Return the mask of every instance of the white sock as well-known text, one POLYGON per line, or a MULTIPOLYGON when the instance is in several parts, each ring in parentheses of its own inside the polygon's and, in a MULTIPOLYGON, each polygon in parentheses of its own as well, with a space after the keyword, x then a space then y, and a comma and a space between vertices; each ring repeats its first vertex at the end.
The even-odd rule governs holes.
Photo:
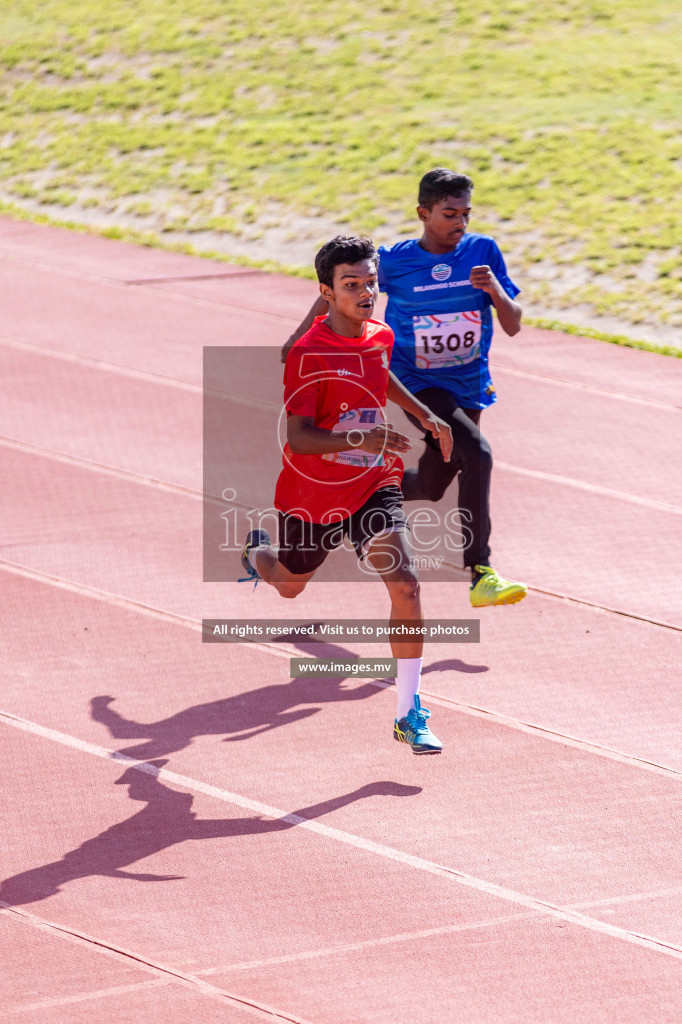
POLYGON ((414 698, 419 690, 422 664, 423 658, 406 659, 402 658, 397 659, 397 670, 396 683, 397 699, 396 718, 399 720, 404 717, 414 705, 414 698))
POLYGON ((264 547, 269 545, 260 545, 250 548, 248 555, 248 559, 249 563, 254 570, 258 572, 256 561, 256 557, 259 550, 264 547))

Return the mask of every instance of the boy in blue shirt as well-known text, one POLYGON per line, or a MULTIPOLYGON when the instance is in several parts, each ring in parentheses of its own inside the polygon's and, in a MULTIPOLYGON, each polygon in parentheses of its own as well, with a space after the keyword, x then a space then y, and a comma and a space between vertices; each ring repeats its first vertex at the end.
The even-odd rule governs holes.
MULTIPOLYGON (((490 565, 490 529, 489 498, 492 457, 490 446, 478 428, 481 411, 497 400, 487 364, 493 330, 492 309, 494 305, 501 328, 510 336, 520 331, 522 311, 515 298, 520 291, 508 276, 501 252, 492 237, 468 232, 473 184, 470 177, 439 167, 425 174, 420 183, 418 213, 422 228, 422 237, 379 248, 379 287, 388 297, 385 319, 396 335, 390 369, 410 392, 452 428, 454 444, 451 462, 445 463, 437 440, 425 433, 425 449, 416 469, 406 470, 402 482, 403 499, 438 501, 459 473, 459 506, 464 540, 464 565, 472 571, 470 601, 473 607, 514 603, 526 597, 527 586, 502 578, 490 565)), ((283 356, 326 306, 319 298, 301 325, 284 346, 283 356)))

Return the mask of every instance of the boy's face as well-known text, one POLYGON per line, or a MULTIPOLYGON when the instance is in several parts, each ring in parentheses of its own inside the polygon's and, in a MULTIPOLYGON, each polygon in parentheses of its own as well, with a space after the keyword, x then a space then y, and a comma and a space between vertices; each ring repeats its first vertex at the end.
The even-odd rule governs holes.
POLYGON ((373 315, 378 296, 377 264, 372 260, 366 259, 354 264, 338 264, 334 269, 333 288, 321 284, 320 288, 321 296, 330 303, 330 308, 349 321, 361 324, 370 319, 373 315))
POLYGON ((428 251, 445 253, 452 250, 456 247, 466 231, 471 211, 471 193, 467 192, 457 196, 448 196, 434 205, 431 210, 425 207, 419 206, 417 213, 423 225, 424 234, 423 239, 427 244, 428 251))

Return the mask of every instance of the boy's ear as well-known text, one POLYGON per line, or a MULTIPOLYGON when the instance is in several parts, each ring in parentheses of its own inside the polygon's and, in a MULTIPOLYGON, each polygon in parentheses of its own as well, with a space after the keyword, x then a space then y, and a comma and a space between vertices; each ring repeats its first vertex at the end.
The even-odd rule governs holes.
POLYGON ((420 221, 425 222, 427 219, 430 211, 426 207, 418 206, 417 209, 417 214, 420 221))
POLYGON ((327 302, 331 302, 333 298, 333 289, 324 283, 319 284, 320 293, 321 297, 327 302))

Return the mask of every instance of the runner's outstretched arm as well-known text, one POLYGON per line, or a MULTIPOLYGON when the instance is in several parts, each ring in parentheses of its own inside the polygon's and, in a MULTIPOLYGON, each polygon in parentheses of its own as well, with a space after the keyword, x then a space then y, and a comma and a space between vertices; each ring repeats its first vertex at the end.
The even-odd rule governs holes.
POLYGON ((471 283, 474 287, 482 289, 489 294, 495 307, 500 325, 509 336, 513 336, 521 330, 522 307, 505 292, 489 265, 480 265, 472 268, 470 276, 471 283))
POLYGON ((325 315, 328 311, 328 304, 320 295, 316 300, 306 316, 299 326, 291 335, 283 347, 281 353, 281 362, 285 363, 289 350, 300 337, 309 330, 313 323, 315 317, 325 315))
POLYGON ((439 440, 444 461, 449 463, 453 445, 453 440, 451 428, 447 423, 435 415, 429 408, 419 401, 410 393, 393 373, 389 371, 389 380, 387 392, 387 398, 418 419, 424 429, 432 433, 433 437, 439 440))

